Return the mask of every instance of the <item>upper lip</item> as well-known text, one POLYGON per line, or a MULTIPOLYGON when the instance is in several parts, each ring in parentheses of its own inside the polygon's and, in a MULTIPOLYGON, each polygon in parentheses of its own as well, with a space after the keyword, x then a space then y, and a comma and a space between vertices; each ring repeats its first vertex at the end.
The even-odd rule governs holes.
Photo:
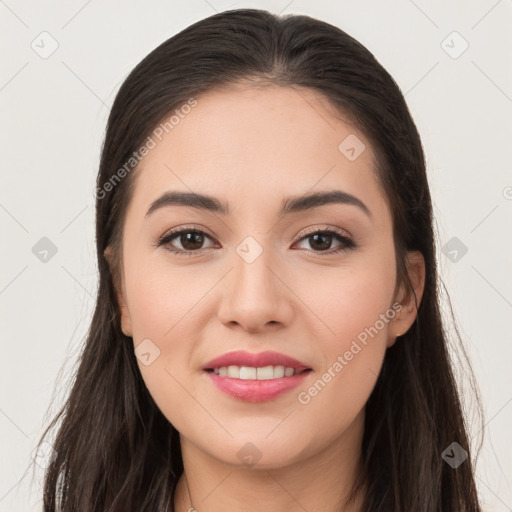
POLYGON ((203 368, 204 370, 213 369, 230 366, 242 366, 255 367, 276 366, 280 365, 286 367, 292 368, 295 370, 306 370, 311 368, 296 359, 277 352, 270 351, 266 351, 258 353, 252 353, 242 350, 227 353, 213 359, 206 363, 203 368))

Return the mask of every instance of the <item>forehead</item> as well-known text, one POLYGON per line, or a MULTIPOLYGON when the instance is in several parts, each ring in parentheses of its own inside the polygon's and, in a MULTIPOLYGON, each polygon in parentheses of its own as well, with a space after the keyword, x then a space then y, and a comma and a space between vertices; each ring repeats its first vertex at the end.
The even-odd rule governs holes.
POLYGON ((218 197, 229 203, 231 210, 255 207, 261 210, 274 204, 279 207, 282 197, 335 188, 357 196, 377 212, 387 207, 374 170, 374 154, 368 140, 352 123, 333 108, 323 96, 309 89, 271 86, 263 87, 236 86, 217 91, 210 91, 194 98, 196 106, 178 111, 172 125, 163 125, 151 135, 155 144, 139 165, 133 201, 134 207, 145 208, 158 196, 167 190, 202 193, 218 197))

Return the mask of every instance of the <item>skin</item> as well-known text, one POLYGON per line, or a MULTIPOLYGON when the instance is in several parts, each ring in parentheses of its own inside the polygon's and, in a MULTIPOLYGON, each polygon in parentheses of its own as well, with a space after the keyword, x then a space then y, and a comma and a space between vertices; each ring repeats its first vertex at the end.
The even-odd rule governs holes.
MULTIPOLYGON (((365 405, 374 386, 387 348, 415 322, 416 310, 412 295, 397 287, 391 213, 372 167, 374 152, 365 136, 337 115, 322 96, 307 89, 238 86, 197 96, 198 105, 147 155, 137 170, 136 184, 123 229, 122 282, 118 295, 123 333, 133 337, 134 348, 148 337, 161 353, 148 367, 137 360, 143 378, 158 407, 180 433, 186 479, 180 478, 175 499, 176 510, 185 511, 192 506, 200 512, 228 510, 248 511, 336 511, 346 496, 360 464, 365 405), (294 357, 313 369, 302 385, 268 403, 250 403, 231 398, 214 387, 202 372, 203 365, 214 357, 240 348, 254 353, 270 349, 294 357), (298 393, 306 391, 347 351, 360 332, 373 325, 397 301, 402 309, 305 405, 298 401, 298 393), (276 215, 285 197, 333 189, 345 191, 359 198, 370 210, 371 218, 355 205, 331 204, 280 218, 276 215), (167 206, 145 217, 150 204, 166 190, 209 194, 229 204, 230 216, 179 206, 167 206), (181 257, 153 243, 172 229, 184 226, 204 230, 208 235, 192 257, 181 257), (358 247, 325 256, 304 229, 329 227, 351 235, 358 247), (365 143, 366 150, 353 162, 338 150, 339 143, 352 133, 365 143), (262 254, 249 265, 235 250, 247 236, 252 236, 262 248, 262 254), (250 441, 262 456, 255 466, 246 467, 236 454, 250 441)), ((424 262, 420 253, 408 253, 409 272, 419 304, 424 285, 424 262)), ((177 236, 168 246, 183 250, 183 237, 177 236)), ((335 237, 325 252, 344 246, 335 237)), ((361 511, 360 498, 345 511, 361 511)))

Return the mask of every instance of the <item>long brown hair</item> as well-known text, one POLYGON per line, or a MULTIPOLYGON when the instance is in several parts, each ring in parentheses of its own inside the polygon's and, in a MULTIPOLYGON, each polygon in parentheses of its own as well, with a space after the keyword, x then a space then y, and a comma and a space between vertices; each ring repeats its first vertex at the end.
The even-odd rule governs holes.
POLYGON ((325 96, 339 112, 350 119, 370 141, 377 156, 377 173, 392 211, 399 281, 410 285, 405 267, 405 251, 420 250, 426 262, 426 284, 414 326, 387 351, 381 373, 366 406, 363 457, 365 499, 364 511, 373 512, 459 512, 480 511, 474 476, 473 461, 461 401, 448 351, 448 339, 441 317, 431 200, 420 138, 404 99, 395 81, 363 45, 335 26, 303 15, 277 16, 263 10, 245 9, 222 12, 195 23, 160 45, 137 65, 121 86, 109 115, 97 179, 96 236, 99 282, 96 306, 68 399, 41 437, 40 444, 58 423, 58 432, 52 444, 56 454, 46 471, 44 483, 44 512, 110 512, 174 510, 173 495, 183 468, 178 432, 162 414, 147 390, 138 368, 131 339, 122 334, 115 286, 119 279, 121 236, 126 208, 132 195, 136 163, 132 157, 159 123, 177 108, 202 93, 245 80, 266 80, 280 86, 309 88, 325 96), (441 455, 454 441, 470 454, 467 460, 454 469, 441 455), (114 249, 111 268, 103 255, 108 245, 114 249))

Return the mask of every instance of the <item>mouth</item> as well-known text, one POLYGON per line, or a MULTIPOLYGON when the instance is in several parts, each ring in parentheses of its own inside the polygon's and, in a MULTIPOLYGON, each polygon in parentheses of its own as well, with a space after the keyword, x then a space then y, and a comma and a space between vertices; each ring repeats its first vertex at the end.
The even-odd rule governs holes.
POLYGON ((263 367, 263 376, 260 371, 260 379, 257 378, 259 368, 230 366, 219 368, 216 374, 215 369, 203 370, 203 374, 208 378, 209 382, 224 394, 233 399, 239 401, 256 403, 257 402, 267 402, 275 399, 289 392, 304 382, 312 371, 311 369, 298 370, 289 369, 288 373, 293 370, 293 375, 284 376, 285 367, 263 367), (225 368, 226 370, 226 375, 221 377, 220 372, 225 368), (270 379, 270 371, 273 371, 272 376, 270 379), (238 376, 232 377, 228 375, 236 375, 238 376), (256 374, 256 379, 252 377, 256 374))
POLYGON ((314 369, 295 359, 276 352, 264 352, 255 354, 244 351, 236 351, 221 356, 209 362, 203 367, 202 372, 214 386, 229 397, 246 402, 262 402, 272 400, 286 393, 302 383, 314 369))

